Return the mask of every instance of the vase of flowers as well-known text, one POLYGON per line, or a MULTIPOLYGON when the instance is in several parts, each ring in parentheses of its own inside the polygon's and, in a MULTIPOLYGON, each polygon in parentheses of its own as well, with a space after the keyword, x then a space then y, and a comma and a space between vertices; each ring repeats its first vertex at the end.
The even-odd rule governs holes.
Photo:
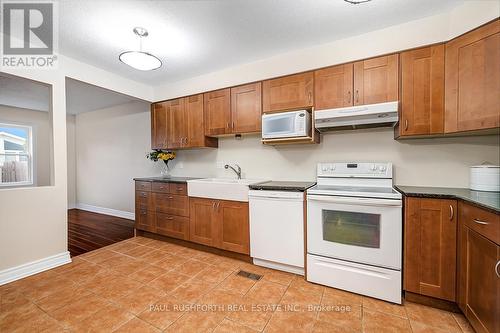
POLYGON ((168 162, 176 158, 176 153, 172 151, 165 151, 156 149, 146 155, 147 159, 148 159, 155 162, 159 161, 163 161, 164 165, 164 167, 160 174, 163 176, 167 176, 169 172, 168 162))

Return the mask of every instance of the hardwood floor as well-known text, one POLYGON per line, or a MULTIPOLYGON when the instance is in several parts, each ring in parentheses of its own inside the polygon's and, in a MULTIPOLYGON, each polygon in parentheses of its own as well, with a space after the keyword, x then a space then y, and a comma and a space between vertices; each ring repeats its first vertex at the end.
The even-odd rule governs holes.
POLYGON ((130 238, 134 236, 134 221, 127 219, 106 215, 85 211, 71 208, 68 212, 68 246, 71 256, 75 256, 130 238))

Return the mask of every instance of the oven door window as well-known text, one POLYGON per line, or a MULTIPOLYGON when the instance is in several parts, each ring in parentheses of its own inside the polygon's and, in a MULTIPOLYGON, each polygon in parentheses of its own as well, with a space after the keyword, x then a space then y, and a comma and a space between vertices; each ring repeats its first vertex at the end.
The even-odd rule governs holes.
POLYGON ((380 248, 380 214, 374 214, 354 212, 330 210, 322 210, 323 241, 357 246, 371 248, 380 248))

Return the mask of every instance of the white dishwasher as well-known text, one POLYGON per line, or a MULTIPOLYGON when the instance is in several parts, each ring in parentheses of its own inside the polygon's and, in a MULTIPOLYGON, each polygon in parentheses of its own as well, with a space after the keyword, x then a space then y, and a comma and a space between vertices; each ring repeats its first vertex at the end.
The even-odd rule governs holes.
POLYGON ((266 267, 303 275, 304 273, 304 192, 257 190, 249 190, 249 197, 250 223, 250 255, 253 259, 254 264, 266 267))

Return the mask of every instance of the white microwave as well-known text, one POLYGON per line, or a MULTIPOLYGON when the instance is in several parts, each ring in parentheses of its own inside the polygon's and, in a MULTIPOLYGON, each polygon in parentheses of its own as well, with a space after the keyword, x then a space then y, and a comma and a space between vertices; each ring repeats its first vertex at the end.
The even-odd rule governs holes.
POLYGON ((262 117, 262 138, 267 139, 285 138, 306 137, 311 135, 311 115, 309 111, 305 110, 298 110, 300 111, 281 112, 283 113, 264 114, 262 117))

